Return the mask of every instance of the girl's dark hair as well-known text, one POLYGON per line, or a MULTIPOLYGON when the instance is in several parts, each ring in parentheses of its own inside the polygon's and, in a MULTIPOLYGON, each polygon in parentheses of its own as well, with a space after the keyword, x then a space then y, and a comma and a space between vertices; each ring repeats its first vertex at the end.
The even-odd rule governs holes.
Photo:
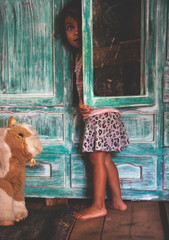
POLYGON ((73 51, 74 49, 68 42, 66 36, 65 27, 64 22, 65 24, 65 18, 68 16, 70 16, 74 18, 79 24, 79 29, 81 29, 81 0, 72 0, 62 9, 59 15, 58 22, 58 32, 57 30, 56 34, 59 33, 61 37, 62 43, 68 48, 73 51))

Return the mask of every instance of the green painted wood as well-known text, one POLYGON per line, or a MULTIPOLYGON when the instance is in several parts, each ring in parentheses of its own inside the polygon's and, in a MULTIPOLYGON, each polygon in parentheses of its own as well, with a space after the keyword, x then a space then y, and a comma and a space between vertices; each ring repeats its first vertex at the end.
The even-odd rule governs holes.
POLYGON ((153 143, 155 139, 155 131, 154 127, 155 123, 155 114, 150 112, 149 113, 145 113, 134 111, 124 111, 126 112, 122 112, 122 116, 125 126, 127 132, 130 140, 130 143, 153 143))
POLYGON ((102 231, 104 223, 104 217, 99 217, 101 218, 89 219, 88 221, 84 221, 80 220, 77 219, 74 225, 72 232, 69 236, 68 239, 73 240, 79 240, 79 239, 83 240, 90 239, 92 235, 92 239, 94 240, 97 240, 101 238, 102 231))
MULTIPOLYGON (((112 159, 117 166, 119 173, 120 180, 120 184, 122 189, 135 190, 156 190, 156 183, 157 161, 157 157, 155 156, 120 156, 112 155, 112 159)), ((92 175, 92 170, 88 160, 87 156, 79 155, 72 155, 71 162, 71 173, 72 179, 71 183, 73 188, 89 188, 91 187, 92 175)))
MULTIPOLYGON (((36 130, 38 131, 40 140, 44 143, 59 142, 63 142, 64 140, 64 114, 60 113, 50 113, 46 111, 44 112, 37 111, 35 112, 31 112, 28 114, 18 113, 17 115, 15 112, 15 117, 17 121, 21 123, 23 122, 27 122, 32 125, 33 125, 36 130)), ((1 112, 0 117, 0 127, 6 127, 8 119, 11 115, 11 113, 6 113, 2 114, 1 112)))
POLYGON ((169 67, 167 66, 165 66, 164 69, 164 73, 163 84, 164 88, 163 95, 163 102, 169 102, 169 67))
POLYGON ((155 49, 156 43, 155 45, 155 40, 152 35, 155 34, 156 29, 153 20, 155 19, 155 15, 156 3, 153 1, 146 1, 142 0, 142 40, 141 47, 142 45, 141 54, 142 58, 141 61, 141 65, 142 71, 141 76, 145 79, 146 85, 145 87, 146 89, 145 95, 136 96, 108 97, 103 97, 95 96, 93 86, 94 86, 93 81, 93 63, 92 58, 93 60, 92 37, 92 0, 87 1, 89 2, 83 1, 83 30, 84 28, 83 39, 84 69, 83 73, 84 75, 84 102, 94 108, 117 107, 139 106, 150 105, 154 104, 155 100, 154 89, 154 83, 155 77, 154 72, 154 68, 156 53, 155 49), (153 34, 150 34, 150 27, 153 32, 153 34))
POLYGON ((42 188, 48 188, 48 192, 51 187, 54 188, 62 187, 63 189, 65 186, 65 156, 60 154, 61 155, 43 155, 37 156, 37 164, 33 167, 26 166, 26 177, 27 175, 26 182, 26 187, 39 187, 39 191, 42 188))
POLYGON ((137 163, 137 165, 132 163, 129 163, 127 160, 126 163, 121 163, 117 164, 118 174, 119 172, 119 177, 121 180, 128 181, 141 181, 143 178, 143 171, 142 166, 137 163))
POLYGON ((55 40, 54 35, 55 28, 54 30, 53 24, 55 16, 61 7, 61 1, 55 1, 58 2, 55 6, 52 0, 47 2, 43 0, 39 1, 15 1, 12 0, 8 1, 2 1, 0 5, 1 16, 0 33, 1 37, 0 44, 0 54, 2 63, 0 79, 1 89, 0 101, 1 105, 48 105, 63 105, 63 73, 62 69, 63 53, 60 40, 55 40), (54 44, 56 45, 57 51, 54 50, 54 44), (56 69, 52 66, 56 63, 56 69))
MULTIPOLYGON (((167 30, 167 33, 166 34, 167 45, 166 48, 168 48, 166 50, 167 51, 166 57, 167 59, 166 60, 169 61, 169 31, 168 30, 169 30, 169 9, 167 8, 167 10, 168 12, 167 12, 167 25, 166 25, 168 29, 167 30)), ((168 6, 167 6, 168 7, 168 6)))
POLYGON ((74 116, 73 123, 73 136, 72 140, 74 143, 78 143, 79 144, 81 140, 83 132, 84 123, 83 119, 79 114, 75 114, 74 116))
POLYGON ((169 156, 166 156, 165 154, 164 159, 164 165, 163 170, 164 176, 163 189, 165 190, 169 190, 169 156))
MULTIPOLYGON (((90 200, 93 196, 92 192, 90 189, 82 188, 73 188, 73 189, 69 187, 61 188, 57 188, 51 187, 49 192, 49 187, 41 187, 43 188, 35 187, 25 187, 25 195, 29 197, 56 198, 72 198, 79 199, 84 198, 82 199, 90 198, 90 200)), ((162 200, 168 201, 169 196, 168 191, 159 190, 155 191, 149 191, 127 190, 123 190, 121 191, 122 195, 122 198, 125 200, 151 200, 159 201, 162 200)))
POLYGON ((28 162, 26 165, 26 173, 25 171, 26 178, 35 178, 33 177, 42 178, 50 178, 52 174, 52 167, 50 163, 39 161, 36 160, 36 162, 35 166, 30 167, 28 162))
POLYGON ((164 112, 164 145, 165 147, 169 147, 169 112, 164 112))
POLYGON ((127 156, 120 156, 122 157, 118 157, 112 158, 117 166, 119 173, 121 188, 121 189, 144 190, 156 190, 156 182, 157 162, 157 157, 147 156, 136 156, 138 157, 131 156, 125 157, 127 156))

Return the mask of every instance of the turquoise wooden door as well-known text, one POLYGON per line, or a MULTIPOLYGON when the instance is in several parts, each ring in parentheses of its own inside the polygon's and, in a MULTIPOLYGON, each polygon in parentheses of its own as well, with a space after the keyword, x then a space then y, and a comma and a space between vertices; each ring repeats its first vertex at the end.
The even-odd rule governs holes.
MULTIPOLYGON (((138 7, 141 2, 141 43, 140 47, 141 73, 140 78, 145 84, 145 92, 132 96, 102 96, 95 94, 95 82, 94 75, 99 64, 99 60, 96 53, 106 61, 103 52, 108 52, 108 59, 114 55, 109 54, 113 49, 112 45, 107 51, 105 46, 102 46, 105 35, 102 39, 100 46, 98 46, 98 39, 94 42, 94 35, 96 27, 94 23, 98 24, 96 14, 97 11, 100 12, 100 7, 104 5, 106 14, 118 5, 114 0, 111 6, 108 5, 110 1, 107 2, 106 8, 103 3, 96 0, 90 0, 87 5, 83 0, 83 19, 84 35, 83 33, 84 46, 83 50, 84 54, 84 62, 85 102, 95 108, 106 107, 119 107, 130 139, 130 145, 120 153, 112 156, 112 160, 114 160, 119 171, 120 180, 123 198, 128 199, 154 199, 169 200, 169 195, 168 148, 169 144, 168 137, 168 80, 168 64, 169 22, 169 2, 166 0, 162 1, 145 1, 147 0, 138 1, 138 7)), ((122 45, 119 44, 112 60, 114 63, 116 57, 117 65, 121 61, 117 59, 117 51, 119 56, 119 49, 122 45)), ((102 70, 105 64, 110 65, 109 60, 105 63, 100 63, 102 70)), ((135 3, 131 1, 126 1, 129 3, 135 3)), ((107 82, 111 82, 109 78, 107 82)), ((120 11, 123 11, 121 6, 120 11)))
POLYGON ((72 146, 72 87, 71 76, 69 70, 69 56, 62 46, 59 38, 55 38, 55 21, 64 1, 58 0, 54 1, 38 0, 27 1, 11 0, 5 0, 0 2, 0 72, 0 127, 6 127, 8 118, 12 115, 20 122, 28 122, 32 124, 38 132, 43 145, 43 152, 37 158, 37 164, 34 168, 26 167, 26 182, 25 193, 27 196, 50 197, 68 197, 66 188, 70 189, 70 154, 72 146))
MULTIPOLYGON (((12 115, 20 122, 26 121, 34 125, 42 141, 44 150, 36 159, 37 163, 33 168, 26 167, 26 177, 25 195, 29 197, 83 198, 92 196, 92 174, 88 160, 88 156, 79 152, 80 140, 83 122, 78 113, 77 105, 73 103, 73 88, 72 73, 69 68, 70 60, 69 54, 63 47, 59 38, 54 37, 57 26, 57 15, 62 7, 63 0, 36 0, 26 1, 2 0, 0 4, 0 62, 1 66, 0 73, 0 127, 6 127, 8 117, 12 115)), ((141 23, 142 28, 141 35, 141 71, 146 83, 144 91, 137 96, 113 97, 99 97, 94 95, 93 82, 93 72, 92 21, 92 0, 82 1, 83 9, 84 70, 85 92, 85 101, 94 107, 119 107, 130 139, 130 146, 120 153, 112 156, 118 167, 123 199, 148 199, 169 200, 169 132, 168 128, 169 118, 169 89, 168 85, 169 73, 169 11, 168 0, 155 1, 142 0, 141 23)))

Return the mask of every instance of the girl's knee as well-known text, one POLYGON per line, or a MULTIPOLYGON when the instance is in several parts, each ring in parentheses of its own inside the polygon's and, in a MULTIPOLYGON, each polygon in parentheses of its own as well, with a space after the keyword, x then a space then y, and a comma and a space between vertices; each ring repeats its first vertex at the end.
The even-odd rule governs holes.
POLYGON ((109 152, 107 152, 105 158, 105 165, 110 165, 108 164, 114 165, 114 163, 112 159, 111 153, 109 152))
POLYGON ((93 152, 95 153, 90 153, 89 157, 90 161, 90 162, 93 166, 97 164, 98 166, 99 164, 103 165, 105 160, 105 153, 103 152, 93 152))
POLYGON ((91 157, 90 159, 90 163, 93 167, 94 166, 97 164, 97 159, 91 157))

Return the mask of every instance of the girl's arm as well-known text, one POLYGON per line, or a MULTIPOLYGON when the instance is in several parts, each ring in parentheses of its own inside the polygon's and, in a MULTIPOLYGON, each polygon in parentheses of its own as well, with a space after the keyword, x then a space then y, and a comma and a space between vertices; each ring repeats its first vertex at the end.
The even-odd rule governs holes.
POLYGON ((78 54, 77 54, 75 63, 76 67, 75 69, 76 75, 76 85, 79 98, 79 110, 80 114, 84 117, 83 118, 89 117, 88 116, 92 109, 89 105, 85 105, 83 102, 83 79, 82 62, 82 57, 80 53, 80 58, 78 54))
POLYGON ((91 112, 92 108, 88 105, 83 104, 83 103, 82 99, 79 99, 79 111, 80 113, 83 117, 84 118, 88 117, 89 113, 91 112))

